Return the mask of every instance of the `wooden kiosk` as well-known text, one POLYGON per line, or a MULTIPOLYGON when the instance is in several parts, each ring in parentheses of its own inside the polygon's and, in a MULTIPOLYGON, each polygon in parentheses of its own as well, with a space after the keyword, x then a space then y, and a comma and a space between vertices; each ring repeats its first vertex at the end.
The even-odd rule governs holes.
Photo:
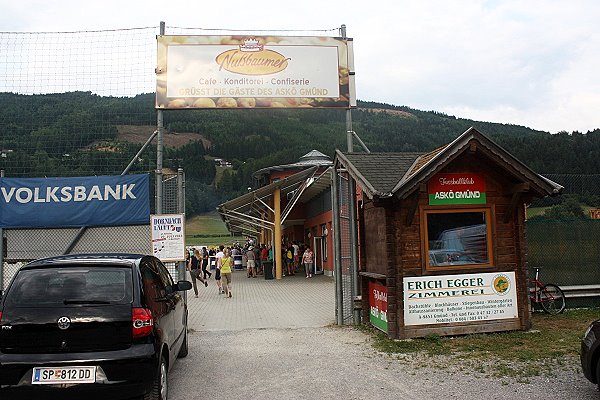
POLYGON ((411 153, 336 153, 335 164, 337 169, 345 170, 361 190, 358 209, 359 253, 362 301, 362 321, 369 321, 392 338, 424 337, 431 334, 448 335, 529 329, 531 324, 526 281, 527 277, 525 217, 525 205, 535 198, 558 195, 563 187, 536 173, 474 128, 470 128, 451 143, 425 154, 411 153))

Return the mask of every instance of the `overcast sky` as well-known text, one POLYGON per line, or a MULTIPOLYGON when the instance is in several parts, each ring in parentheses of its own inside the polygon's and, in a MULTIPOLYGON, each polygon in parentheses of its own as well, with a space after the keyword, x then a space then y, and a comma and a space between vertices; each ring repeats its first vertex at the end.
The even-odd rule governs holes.
POLYGON ((273 1, 248 1, 232 0, 210 1, 44 0, 0 0, 0 31, 9 32, 71 31, 158 26, 164 20, 169 27, 256 30, 331 30, 346 24, 348 36, 354 38, 357 96, 359 100, 382 102, 424 110, 432 110, 475 120, 515 124, 554 133, 562 130, 586 132, 600 127, 600 0, 421 0, 273 1))

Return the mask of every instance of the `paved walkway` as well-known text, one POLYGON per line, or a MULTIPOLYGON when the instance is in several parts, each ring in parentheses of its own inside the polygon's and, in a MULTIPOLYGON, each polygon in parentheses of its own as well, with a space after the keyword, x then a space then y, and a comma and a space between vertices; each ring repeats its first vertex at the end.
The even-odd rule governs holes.
POLYGON ((214 277, 209 280, 209 287, 199 287, 199 297, 195 299, 193 289, 187 292, 189 308, 189 328, 193 331, 231 331, 249 329, 284 328, 310 328, 327 326, 335 323, 335 286, 333 278, 321 275, 306 279, 303 273, 277 280, 265 280, 263 276, 247 279, 245 271, 234 271, 232 279, 232 299, 218 293, 214 277))
POLYGON ((213 278, 208 288, 199 287, 199 299, 189 290, 190 318, 189 355, 176 363, 169 376, 170 400, 220 399, 233 400, 261 399, 270 400, 322 399, 359 400, 374 398, 382 400, 410 399, 415 400, 442 399, 485 399, 512 400, 546 398, 551 394, 555 400, 590 400, 598 398, 595 387, 583 378, 576 357, 564 360, 549 380, 546 373, 523 382, 510 378, 503 379, 458 365, 449 364, 443 357, 408 355, 401 357, 378 352, 373 346, 373 336, 349 327, 334 326, 334 280, 322 275, 311 279, 298 275, 280 280, 248 279, 242 270, 233 273, 233 298, 227 299, 218 294, 213 278))

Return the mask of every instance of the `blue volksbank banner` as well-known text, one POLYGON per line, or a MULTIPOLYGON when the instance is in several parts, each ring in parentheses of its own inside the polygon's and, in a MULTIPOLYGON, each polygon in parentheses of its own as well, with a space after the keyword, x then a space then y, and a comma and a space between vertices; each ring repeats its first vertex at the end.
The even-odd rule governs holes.
POLYGON ((47 178, 0 178, 0 227, 10 228, 73 227, 148 224, 150 212, 149 203, 149 175, 138 175, 81 177, 47 178))

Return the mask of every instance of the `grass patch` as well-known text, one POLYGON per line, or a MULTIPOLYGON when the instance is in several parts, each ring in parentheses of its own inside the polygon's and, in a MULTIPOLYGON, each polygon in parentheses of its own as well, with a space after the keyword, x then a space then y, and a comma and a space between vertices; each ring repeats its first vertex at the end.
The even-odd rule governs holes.
POLYGON ((526 211, 527 211, 527 218, 532 218, 532 217, 545 215, 546 211, 552 207, 533 207, 535 208, 528 207, 526 211))
POLYGON ((212 235, 219 234, 225 236, 229 234, 225 225, 219 214, 215 211, 195 216, 186 220, 186 236, 207 235, 212 235))
POLYGON ((231 236, 226 227, 217 211, 195 216, 186 220, 186 246, 213 246, 222 244, 226 246, 238 242, 243 243, 244 238, 237 236, 231 236))
POLYGON ((526 383, 531 376, 551 376, 558 367, 562 369, 569 367, 566 360, 578 357, 582 336, 589 323, 600 317, 600 308, 568 310, 561 314, 554 316, 535 312, 532 319, 533 329, 528 332, 519 331, 447 337, 431 336, 425 338, 405 340, 389 340, 385 334, 373 330, 374 348, 390 354, 401 355, 409 354, 447 357, 450 364, 459 364, 464 368, 493 377, 507 378, 526 383))
POLYGON ((191 246, 198 247, 202 246, 211 247, 215 247, 220 245, 231 246, 236 242, 241 244, 245 243, 245 238, 236 236, 204 236, 188 237, 186 234, 186 246, 191 246))

